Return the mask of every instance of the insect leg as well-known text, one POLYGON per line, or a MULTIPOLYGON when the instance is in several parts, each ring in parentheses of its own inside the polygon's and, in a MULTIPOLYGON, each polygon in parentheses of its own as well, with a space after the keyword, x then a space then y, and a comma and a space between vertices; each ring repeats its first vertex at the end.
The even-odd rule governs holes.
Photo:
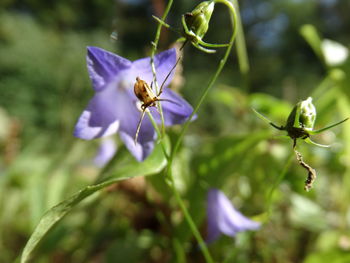
POLYGON ((176 67, 182 57, 183 56, 179 56, 179 57, 176 62, 174 66, 172 67, 170 71, 165 78, 161 86, 158 94, 157 95, 158 98, 161 94, 165 83, 170 76, 172 72, 176 67))
POLYGON ((139 122, 137 126, 135 137, 134 140, 136 146, 137 142, 137 141, 139 133, 143 119, 145 115, 146 109, 148 108, 143 108, 143 109, 139 122))
POLYGON ((170 102, 179 106, 181 106, 181 104, 179 104, 179 103, 172 100, 166 99, 159 99, 156 101, 165 101, 170 102))

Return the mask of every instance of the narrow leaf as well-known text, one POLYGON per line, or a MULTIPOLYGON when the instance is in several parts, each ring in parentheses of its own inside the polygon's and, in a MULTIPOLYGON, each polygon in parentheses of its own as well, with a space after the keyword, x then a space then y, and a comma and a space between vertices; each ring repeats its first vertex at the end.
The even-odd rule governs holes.
MULTIPOLYGON (((145 176, 158 173, 166 166, 166 160, 160 145, 158 145, 150 156, 144 162, 140 163, 133 160, 127 165, 118 170, 104 182, 86 187, 59 204, 55 206, 45 213, 39 222, 27 243, 23 251, 20 262, 23 263, 29 262, 33 257, 35 251, 44 238, 53 228, 59 222, 77 205, 87 197, 100 190, 120 181, 139 176, 145 176)), ((169 147, 169 143, 166 143, 167 147, 169 147)))
POLYGON ((344 122, 348 120, 350 118, 347 118, 343 120, 331 125, 324 128, 322 128, 318 130, 315 130, 308 133, 312 134, 317 134, 332 128, 338 125, 339 125, 344 122))
POLYGON ((275 128, 279 130, 284 130, 284 128, 282 127, 280 127, 275 124, 264 115, 259 112, 253 108, 252 109, 257 116, 264 121, 268 123, 275 128))
POLYGON ((329 145, 325 145, 317 143, 313 141, 309 138, 307 138, 303 140, 307 143, 315 146, 327 148, 331 146, 329 145))

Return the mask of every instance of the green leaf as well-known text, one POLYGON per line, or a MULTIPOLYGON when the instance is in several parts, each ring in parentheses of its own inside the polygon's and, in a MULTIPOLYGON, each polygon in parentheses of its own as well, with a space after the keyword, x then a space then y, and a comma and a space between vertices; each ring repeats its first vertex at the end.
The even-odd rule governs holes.
POLYGON ((275 128, 279 130, 285 130, 285 128, 281 126, 280 128, 279 126, 275 124, 271 121, 264 115, 260 113, 256 110, 253 107, 252 109, 253 111, 259 118, 268 123, 275 128))
POLYGON ((313 134, 317 134, 332 128, 339 125, 344 122, 348 120, 350 118, 347 118, 334 124, 328 126, 324 128, 322 128, 318 130, 314 130, 308 133, 313 134))
MULTIPOLYGON (((45 213, 39 222, 27 243, 23 251, 20 262, 23 263, 29 262, 33 257, 35 251, 44 238, 53 228, 58 223, 77 205, 87 197, 100 190, 120 181, 139 176, 146 176, 158 173, 165 167, 167 162, 160 145, 157 145, 153 152, 144 162, 140 163, 134 160, 130 161, 115 172, 111 177, 107 178, 104 182, 86 187, 59 204, 55 206, 45 213)), ((165 141, 166 148, 169 148, 169 142, 165 141)))

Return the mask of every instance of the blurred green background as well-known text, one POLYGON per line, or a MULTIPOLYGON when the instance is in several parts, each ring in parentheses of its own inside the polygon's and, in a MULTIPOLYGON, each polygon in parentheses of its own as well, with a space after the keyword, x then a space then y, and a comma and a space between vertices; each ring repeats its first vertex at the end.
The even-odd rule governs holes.
MULTIPOLYGON (((350 263, 350 122, 314 137, 315 141, 333 145, 328 150, 300 143, 299 149, 305 160, 319 172, 314 189, 307 193, 302 189, 307 172, 298 166, 293 154, 291 140, 276 137, 284 133, 276 131, 256 117, 250 107, 258 109, 279 124, 283 124, 295 103, 312 95, 318 112, 316 124, 318 128, 350 116, 350 59, 333 66, 328 63, 319 47, 325 37, 350 47, 350 0, 281 0, 262 1, 241 0, 240 6, 251 70, 245 78, 240 74, 236 54, 232 54, 222 74, 199 111, 198 118, 191 126, 174 164, 177 183, 199 228, 205 237, 205 200, 208 187, 219 187, 231 198, 236 207, 246 215, 265 222, 258 232, 241 233, 234 239, 223 237, 208 248, 218 262, 294 262, 317 263, 327 262, 350 263), (283 169, 287 169, 284 177, 280 179, 283 169), (290 167, 285 167, 291 157, 290 167)), ((13 262, 19 257, 26 242, 44 212, 85 186, 93 183, 99 170, 92 162, 98 148, 99 140, 87 142, 72 137, 75 122, 93 94, 86 68, 86 46, 98 46, 132 60, 148 56, 157 25, 151 14, 161 16, 167 1, 159 0, 83 0, 77 1, 1 0, 0 6, 0 262, 13 262)), ((35 262, 204 262, 202 255, 170 192, 164 184, 162 172, 145 179, 131 180, 95 194, 82 203, 47 236, 36 253, 35 262)), ((188 45, 184 50, 184 59, 173 85, 192 105, 196 103, 223 55, 222 49, 213 55, 202 53, 188 45)), ((217 5, 205 40, 211 43, 228 41, 231 33, 228 14, 223 6, 217 5)), ((192 10, 199 1, 177 0, 171 9, 167 22, 179 29, 181 15, 192 10)), ((116 173, 128 163, 134 163, 133 157, 119 144, 116 164, 111 173, 116 173)), ((167 49, 179 37, 171 31, 163 30, 160 42, 160 50, 167 49)), ((168 130, 172 143, 177 138, 180 126, 168 130)))

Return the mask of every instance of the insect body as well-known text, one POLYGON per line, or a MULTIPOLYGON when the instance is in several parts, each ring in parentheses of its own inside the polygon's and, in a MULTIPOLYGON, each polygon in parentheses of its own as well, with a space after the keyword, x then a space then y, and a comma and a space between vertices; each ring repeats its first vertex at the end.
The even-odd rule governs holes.
MULTIPOLYGON (((156 102, 159 101, 167 101, 175 104, 179 104, 174 101, 167 99, 160 99, 160 96, 162 92, 163 86, 167 78, 164 81, 157 95, 153 92, 152 88, 152 84, 151 83, 151 88, 147 83, 147 82, 143 80, 138 77, 136 77, 136 82, 134 86, 134 92, 136 96, 142 103, 141 108, 142 112, 141 117, 136 130, 135 139, 134 138, 135 144, 136 144, 142 121, 145 115, 146 109, 149 107, 156 107, 156 102)), ((169 73, 168 77, 171 74, 169 73)))
POLYGON ((156 101, 159 101, 159 97, 158 97, 160 94, 158 96, 154 94, 154 93, 151 87, 143 80, 142 80, 138 77, 136 77, 136 82, 134 86, 134 92, 136 96, 143 104, 141 105, 141 109, 144 111, 147 107, 154 106, 156 106, 156 101))

